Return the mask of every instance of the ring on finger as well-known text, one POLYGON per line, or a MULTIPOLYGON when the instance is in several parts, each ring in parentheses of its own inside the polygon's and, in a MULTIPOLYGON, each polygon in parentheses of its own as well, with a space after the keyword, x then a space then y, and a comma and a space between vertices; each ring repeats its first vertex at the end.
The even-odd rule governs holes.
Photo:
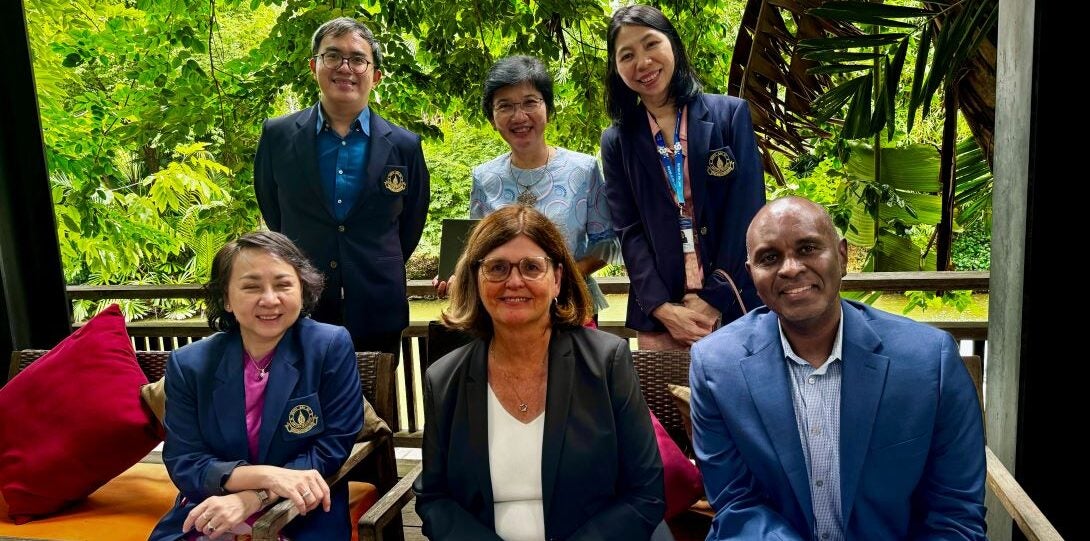
POLYGON ((312 492, 309 490, 302 492, 302 496, 305 498, 308 498, 312 496, 312 492))

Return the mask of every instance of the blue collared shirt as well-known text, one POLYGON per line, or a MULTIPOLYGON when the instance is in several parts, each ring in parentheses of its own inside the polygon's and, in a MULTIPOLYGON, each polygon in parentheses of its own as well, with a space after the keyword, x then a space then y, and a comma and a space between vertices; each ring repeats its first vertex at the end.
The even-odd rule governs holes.
POLYGON ((812 538, 819 541, 842 541, 844 537, 842 519, 839 446, 840 442, 840 412, 841 408, 843 313, 830 355, 820 367, 815 368, 793 351, 780 324, 779 331, 792 388, 793 406, 809 477, 813 512, 815 517, 815 530, 812 534, 812 538))
POLYGON ((358 199, 366 180, 366 164, 369 150, 370 128, 370 107, 365 107, 350 127, 348 135, 342 138, 326 121, 320 104, 314 105, 317 109, 317 152, 319 171, 323 189, 338 221, 342 221, 358 199))

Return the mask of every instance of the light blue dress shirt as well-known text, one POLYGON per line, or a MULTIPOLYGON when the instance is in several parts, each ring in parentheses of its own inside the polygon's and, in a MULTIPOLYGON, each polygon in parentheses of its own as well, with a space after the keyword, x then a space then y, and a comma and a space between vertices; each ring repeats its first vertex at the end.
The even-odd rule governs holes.
POLYGON ((830 356, 819 368, 815 368, 793 352, 780 323, 779 332, 792 387, 793 406, 803 451, 809 475, 812 505, 815 518, 815 530, 811 535, 816 541, 840 541, 844 539, 841 506, 840 457, 840 399, 842 383, 842 359, 843 317, 842 315, 830 356))

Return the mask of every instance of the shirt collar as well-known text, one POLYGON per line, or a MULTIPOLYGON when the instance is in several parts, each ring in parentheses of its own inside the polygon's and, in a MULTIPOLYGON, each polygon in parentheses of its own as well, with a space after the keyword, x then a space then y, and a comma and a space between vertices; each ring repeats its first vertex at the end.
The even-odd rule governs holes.
MULTIPOLYGON (((822 365, 814 371, 814 375, 822 375, 834 361, 842 360, 842 345, 844 318, 842 311, 837 331, 832 349, 830 355, 822 365)), ((797 355, 793 350, 783 331, 782 324, 778 319, 777 323, 782 346, 786 359, 790 360, 801 365, 809 365, 809 363, 797 355)))
MULTIPOLYGON (((368 105, 361 111, 356 120, 362 128, 363 134, 368 137, 370 136, 370 110, 368 105)), ((316 133, 320 133, 322 130, 326 123, 320 102, 315 105, 317 112, 316 129, 316 133)))

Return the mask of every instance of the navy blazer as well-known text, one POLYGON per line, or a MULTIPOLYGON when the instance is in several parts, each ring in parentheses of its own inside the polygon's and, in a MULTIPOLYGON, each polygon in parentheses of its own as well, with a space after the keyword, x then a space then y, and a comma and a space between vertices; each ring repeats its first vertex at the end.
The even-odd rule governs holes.
MULTIPOLYGON (((346 459, 363 422, 363 405, 357 364, 350 337, 344 329, 302 318, 281 338, 270 365, 260 432, 258 464, 301 470, 316 469, 325 477, 337 471, 346 459), (316 422, 288 429, 289 413, 294 417, 308 407, 316 422)), ((236 466, 250 464, 245 416, 244 361, 240 332, 236 331, 218 333, 172 352, 166 369, 166 437, 162 460, 180 493, 173 508, 163 517, 151 535, 150 541, 176 540, 182 538, 182 524, 192 508, 209 496, 228 494, 222 486, 236 466)), ((294 540, 349 539, 351 530, 346 483, 333 487, 331 512, 315 510, 292 521, 283 532, 294 540)))
MULTIPOLYGON (((546 537, 550 539, 639 541, 648 539, 665 512, 662 465, 646 404, 639 387, 626 340, 595 330, 581 328, 568 330, 554 329, 550 345, 542 459, 542 486, 546 537)), ((427 370, 425 381, 425 424, 423 444, 423 471, 414 484, 424 535, 433 540, 456 541, 499 540, 494 531, 494 508, 487 439, 487 342, 479 339, 443 357, 427 370)))
MULTIPOLYGON (((975 389, 952 337, 944 331, 853 302, 842 301, 843 317, 840 465, 842 522, 846 539, 985 539, 985 445, 981 411, 975 389)), ((747 539, 813 539, 814 517, 807 469, 792 403, 792 391, 775 313, 762 307, 693 345, 690 377, 694 447, 709 499, 716 512, 709 540, 747 539)))
MULTIPOLYGON (((694 230, 699 246, 705 281, 698 295, 721 312, 724 325, 743 314, 724 275, 728 275, 739 289, 747 309, 761 305, 746 268, 745 234, 751 220, 765 202, 762 162, 758 152, 747 102, 730 96, 701 94, 688 104, 687 122, 688 152, 687 160, 695 212, 694 230), (723 150, 734 163, 733 171, 724 176, 715 176, 709 160, 723 150)), ((630 287, 626 326, 639 331, 664 331, 665 327, 650 314, 665 302, 680 303, 685 293, 685 276, 676 198, 668 184, 646 119, 642 115, 623 128, 615 124, 604 132, 601 139, 601 150, 606 186, 614 227, 621 240, 622 252, 630 280, 630 287)))
POLYGON ((405 264, 416 247, 422 234, 430 201, 429 173, 425 163, 419 136, 389 123, 372 110, 366 179, 358 200, 342 221, 337 220, 320 180, 316 146, 317 105, 299 112, 267 120, 264 124, 255 159, 254 173, 255 191, 261 212, 268 227, 289 237, 308 255, 313 264, 325 274, 326 283, 322 298, 314 314, 316 319, 343 323, 355 338, 374 333, 399 332, 408 326, 405 264), (342 313, 329 315, 330 307, 341 307, 342 313))

